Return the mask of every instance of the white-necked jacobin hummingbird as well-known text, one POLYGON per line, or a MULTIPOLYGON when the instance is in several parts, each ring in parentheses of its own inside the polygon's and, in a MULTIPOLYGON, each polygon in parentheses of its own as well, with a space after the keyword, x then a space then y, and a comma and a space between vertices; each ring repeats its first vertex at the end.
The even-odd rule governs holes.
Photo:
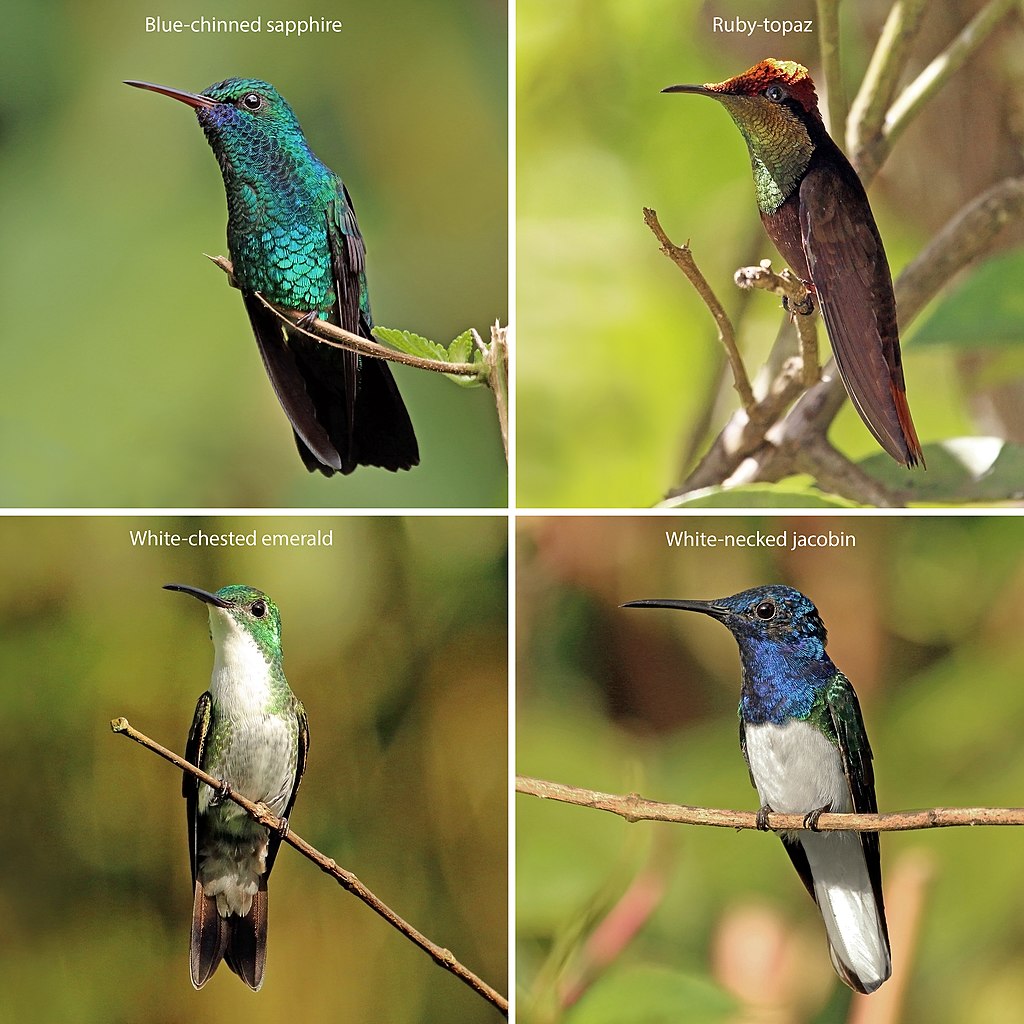
MULTIPOLYGON (((164 588, 192 595, 207 604, 215 657, 210 687, 198 700, 186 747, 185 758, 251 801, 265 803, 275 815, 288 820, 305 767, 309 738, 305 710, 290 689, 282 669, 281 622, 277 607, 262 591, 234 584, 212 593, 191 586, 172 584, 164 588)), ((268 903, 267 882, 283 837, 252 820, 240 807, 187 773, 183 780, 194 896, 190 949, 190 973, 197 990, 209 980, 222 959, 254 991, 261 987, 265 969, 268 903)))
POLYGON ((872 993, 891 975, 891 961, 881 882, 878 834, 874 832, 814 831, 819 815, 825 812, 877 813, 872 756, 855 690, 826 653, 827 631, 814 605, 801 593, 785 585, 760 586, 719 600, 642 600, 627 603, 624 607, 664 607, 704 613, 728 626, 738 644, 742 666, 742 685, 739 709, 741 748, 759 798, 758 827, 765 828, 768 813, 805 813, 806 830, 779 833, 786 850, 823 917, 833 965, 840 978, 857 992, 872 993))

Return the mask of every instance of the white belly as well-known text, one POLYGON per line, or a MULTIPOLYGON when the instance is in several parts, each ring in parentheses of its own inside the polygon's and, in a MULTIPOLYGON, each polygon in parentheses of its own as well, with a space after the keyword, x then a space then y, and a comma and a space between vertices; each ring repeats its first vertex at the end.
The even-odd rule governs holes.
POLYGON ((806 722, 793 720, 783 725, 745 725, 745 740, 748 763, 762 804, 768 804, 773 810, 784 813, 808 812, 827 805, 837 811, 853 811, 852 799, 838 750, 818 729, 806 722))

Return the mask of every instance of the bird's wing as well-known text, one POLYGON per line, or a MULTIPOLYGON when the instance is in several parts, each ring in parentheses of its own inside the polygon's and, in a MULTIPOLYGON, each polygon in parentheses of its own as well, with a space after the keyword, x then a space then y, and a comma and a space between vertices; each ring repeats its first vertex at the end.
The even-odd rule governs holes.
MULTIPOLYGON (((327 206, 328 236, 337 302, 329 318, 347 331, 372 340, 368 293, 365 271, 366 249, 347 190, 339 179, 335 200, 327 206)), ((347 405, 350 412, 349 432, 354 431, 355 398, 358 378, 357 371, 359 356, 348 350, 336 353, 346 359, 344 367, 347 405)))
MULTIPOLYGON (((853 687, 842 673, 837 673, 836 678, 827 691, 826 704, 839 747, 841 763, 849 786, 855 813, 877 813, 877 801, 875 792, 871 750, 864 725, 859 702, 853 687)), ((879 834, 875 832, 860 832, 859 836, 865 856, 869 876, 879 911, 879 919, 885 929, 884 905, 881 882, 879 847, 879 834)))
MULTIPOLYGON (((197 767, 203 768, 202 762, 211 721, 212 698, 210 692, 204 692, 198 699, 185 748, 185 759, 197 767)), ((182 794, 186 801, 187 824, 192 881, 195 885, 197 862, 198 798, 199 781, 189 773, 183 773, 182 794)))
POLYGON ((739 721, 739 734, 741 750, 746 765, 748 769, 748 773, 752 787, 756 788, 756 783, 750 766, 746 742, 744 719, 740 716, 739 721))
MULTIPOLYGON (((282 817, 286 819, 290 816, 305 769, 309 744, 308 720, 303 705, 296 699, 295 708, 298 732, 298 740, 296 764, 294 780, 289 798, 282 817)), ((269 839, 266 861, 266 869, 263 876, 264 880, 268 877, 274 863, 281 841, 280 833, 271 832, 269 839)))
POLYGON ((286 340, 285 330, 280 320, 254 294, 243 292, 243 299, 265 368, 275 393, 296 434, 321 463, 335 470, 342 470, 343 460, 325 428, 318 418, 315 405, 308 392, 306 381, 296 361, 296 355, 286 340))
MULTIPOLYGON (((351 449, 360 462, 393 470, 406 469, 419 463, 418 447, 412 424, 387 362, 378 358, 357 356, 354 352, 332 349, 329 357, 344 357, 341 377, 345 393, 342 409, 347 413, 346 436, 351 438, 351 449)), ((348 331, 371 340, 373 323, 366 278, 366 251, 347 188, 338 180, 334 200, 327 208, 328 233, 337 302, 329 318, 348 331)), ((320 352, 308 353, 304 358, 328 359, 322 346, 320 352)))
POLYGON ((366 247, 360 231, 351 199, 344 184, 338 180, 334 201, 327 206, 328 233, 338 304, 336 322, 346 330, 369 338, 372 323, 366 278, 366 247))
POLYGON ((913 465, 922 457, 906 398, 893 287, 883 246, 862 186, 852 169, 813 164, 800 184, 800 225, 803 246, 812 283, 816 291, 835 359, 847 390, 859 414, 880 445, 898 462, 913 465))

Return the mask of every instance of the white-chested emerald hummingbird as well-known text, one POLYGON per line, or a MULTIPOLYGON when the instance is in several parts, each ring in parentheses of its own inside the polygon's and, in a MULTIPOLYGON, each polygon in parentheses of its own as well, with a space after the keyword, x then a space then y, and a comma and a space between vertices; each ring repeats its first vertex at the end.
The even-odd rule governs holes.
MULTIPOLYGON (((277 608, 267 595, 249 586, 231 585, 212 593, 187 585, 171 584, 164 588, 193 595, 208 606, 211 637, 216 650, 210 688, 199 698, 186 747, 186 759, 221 781, 238 795, 266 804, 275 815, 288 819, 304 771, 309 739, 305 710, 289 687, 282 668, 281 619, 277 608)), ((189 966, 194 986, 201 989, 223 960, 253 991, 261 988, 265 969, 268 901, 267 882, 283 837, 256 822, 224 795, 186 774, 182 784, 187 806, 189 847, 194 893, 189 966)))
POLYGON ((877 813, 872 756, 855 690, 826 653, 827 631, 814 605, 801 593, 785 585, 760 586, 726 598, 711 601, 647 600, 630 602, 624 607, 663 607, 697 612, 716 618, 730 629, 739 647, 742 666, 742 685, 739 709, 741 748, 759 798, 758 827, 766 829, 768 812, 804 813, 807 830, 779 833, 786 850, 823 917, 835 971, 848 986, 862 993, 874 992, 891 974, 891 961, 881 882, 878 833, 814 830, 822 812, 877 813))

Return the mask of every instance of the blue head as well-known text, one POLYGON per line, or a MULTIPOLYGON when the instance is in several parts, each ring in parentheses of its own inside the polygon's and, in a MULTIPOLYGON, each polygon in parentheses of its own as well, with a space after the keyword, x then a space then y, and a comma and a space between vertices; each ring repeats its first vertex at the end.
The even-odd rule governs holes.
POLYGON ((226 180, 230 180, 231 171, 245 172, 246 178, 254 172, 272 173, 278 178, 281 162, 294 167, 311 155, 299 124, 289 104, 270 83, 254 78, 228 78, 197 94, 144 82, 129 80, 127 84, 176 99, 194 108, 200 124, 224 171, 226 180))
POLYGON ((743 688, 741 698, 741 713, 745 720, 753 722, 780 722, 790 717, 807 718, 817 692, 834 678, 837 671, 826 652, 827 631, 813 603, 797 590, 783 585, 770 585, 750 589, 729 597, 710 601, 670 600, 647 600, 630 602, 624 607, 665 607, 702 613, 717 619, 729 628, 738 644, 743 668, 743 688))

